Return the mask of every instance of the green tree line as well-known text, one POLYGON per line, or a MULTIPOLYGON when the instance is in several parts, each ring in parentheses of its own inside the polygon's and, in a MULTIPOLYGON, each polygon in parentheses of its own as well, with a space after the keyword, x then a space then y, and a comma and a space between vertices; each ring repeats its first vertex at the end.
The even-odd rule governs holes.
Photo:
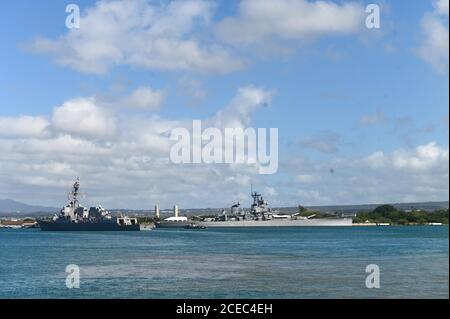
POLYGON ((410 212, 406 212, 398 209, 391 205, 382 205, 370 212, 362 212, 358 213, 353 222, 356 223, 365 223, 367 220, 371 223, 386 223, 403 225, 410 224, 418 224, 437 223, 448 224, 449 218, 449 209, 442 209, 430 212, 421 210, 414 210, 410 212))

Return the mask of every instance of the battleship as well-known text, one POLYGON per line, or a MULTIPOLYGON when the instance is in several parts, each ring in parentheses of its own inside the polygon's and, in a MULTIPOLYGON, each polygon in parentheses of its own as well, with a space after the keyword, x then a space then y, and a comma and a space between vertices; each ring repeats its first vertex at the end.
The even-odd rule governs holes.
POLYGON ((100 205, 99 206, 87 208, 80 205, 78 198, 80 194, 79 190, 80 186, 79 178, 77 178, 69 195, 69 202, 66 206, 62 208, 59 214, 55 214, 51 220, 41 219, 37 220, 39 227, 44 231, 140 231, 140 226, 136 218, 132 218, 124 216, 116 217, 112 217, 111 214, 100 205))
POLYGON ((253 202, 249 211, 242 209, 239 202, 232 204, 229 215, 225 209, 214 218, 204 219, 197 224, 208 228, 219 227, 291 227, 314 226, 352 226, 352 219, 339 217, 315 218, 315 213, 308 216, 300 216, 300 213, 290 214, 281 214, 277 211, 270 208, 268 204, 260 193, 251 191, 251 195, 253 202))

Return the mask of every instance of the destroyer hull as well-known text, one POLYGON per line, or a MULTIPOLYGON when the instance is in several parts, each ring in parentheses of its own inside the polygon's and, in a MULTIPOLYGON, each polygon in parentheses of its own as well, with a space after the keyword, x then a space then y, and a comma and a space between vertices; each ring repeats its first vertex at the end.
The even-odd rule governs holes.
POLYGON ((271 220, 265 221, 259 220, 257 221, 253 220, 231 221, 203 222, 199 222, 198 225, 207 226, 205 227, 211 228, 215 227, 219 228, 240 227, 341 227, 352 226, 352 218, 343 218, 341 219, 317 219, 295 220, 271 220))
POLYGON ((100 223, 102 222, 94 223, 62 223, 47 221, 37 221, 42 231, 140 231, 140 224, 130 225, 120 225, 116 223, 100 223))

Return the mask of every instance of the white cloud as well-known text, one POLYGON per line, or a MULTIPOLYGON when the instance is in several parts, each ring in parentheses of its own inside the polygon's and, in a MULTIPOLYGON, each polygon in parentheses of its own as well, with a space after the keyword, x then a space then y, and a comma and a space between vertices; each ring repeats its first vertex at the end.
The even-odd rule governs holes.
MULTIPOLYGON (((215 164, 181 165, 174 164, 169 160, 170 148, 174 141, 169 140, 170 132, 174 127, 184 127, 191 131, 192 119, 176 120, 168 120, 155 114, 137 115, 119 110, 113 112, 105 106, 100 106, 94 97, 69 100, 55 109, 49 127, 50 135, 37 138, 31 137, 22 139, 10 138, 0 140, 0 197, 9 197, 30 202, 37 202, 53 206, 64 201, 64 187, 70 187, 73 177, 81 176, 83 191, 89 195, 83 201, 87 205, 101 203, 108 207, 148 208, 158 203, 163 207, 169 207, 176 203, 184 208, 200 206, 225 207, 234 200, 244 199, 249 200, 248 190, 251 181, 261 185, 261 190, 265 185, 257 175, 257 167, 250 168, 246 165, 215 164), (208 192, 203 191, 207 185, 208 192), (216 197, 210 194, 221 194, 216 197)), ((232 125, 245 125, 250 122, 253 113, 270 100, 271 93, 255 87, 249 86, 240 89, 230 103, 210 118, 205 120, 205 124, 232 125)))
POLYGON ((11 145, 13 146, 10 150, 13 152, 18 152, 29 155, 34 153, 38 156, 48 157, 48 160, 60 157, 64 157, 67 155, 72 156, 78 154, 85 156, 100 156, 107 155, 110 153, 108 149, 97 145, 93 142, 81 138, 77 138, 67 134, 66 134, 46 139, 30 139, 11 145))
POLYGON ((116 131, 116 120, 103 109, 97 106, 93 98, 79 98, 77 99, 69 100, 53 110, 52 123, 53 127, 60 131, 98 139, 112 138, 116 131))
POLYGON ((0 137, 42 137, 48 135, 48 131, 49 123, 47 119, 43 117, 23 116, 17 117, 0 117, 0 137))
POLYGON ((449 149, 441 147, 435 142, 430 142, 430 143, 418 146, 413 149, 399 149, 394 151, 390 154, 385 154, 379 151, 372 154, 361 160, 359 164, 363 165, 375 170, 378 169, 387 169, 391 171, 406 172, 411 174, 427 172, 431 171, 447 173, 448 175, 449 153, 449 149))
MULTIPOLYGON (((432 142, 412 148, 395 150, 389 153, 378 151, 366 156, 349 158, 335 157, 329 160, 313 161, 291 156, 280 163, 280 174, 276 179, 266 180, 257 174, 257 168, 244 165, 215 164, 181 165, 172 164, 169 159, 169 151, 173 141, 169 141, 169 132, 176 127, 185 127, 190 130, 191 120, 175 121, 162 118, 154 114, 145 117, 115 113, 103 115, 104 109, 96 105, 93 98, 69 100, 56 110, 55 121, 47 125, 45 134, 29 134, 24 126, 24 131, 16 131, 15 137, 3 137, 0 142, 0 196, 50 205, 63 202, 62 188, 70 187, 73 177, 81 176, 83 191, 87 192, 86 204, 101 203, 108 207, 148 208, 158 203, 163 207, 169 207, 176 203, 184 207, 226 207, 238 199, 244 206, 249 204, 248 190, 250 183, 260 190, 272 205, 293 206, 299 204, 312 205, 441 200, 448 198, 449 158, 448 146, 444 147, 432 142), (112 119, 116 126, 113 137, 106 140, 98 137, 107 135, 111 132, 102 125, 92 125, 104 117, 103 124, 112 119), (69 128, 75 123, 81 124, 77 129, 69 128), (66 116, 68 120, 57 122, 66 116)), ((229 104, 204 122, 209 125, 243 127, 250 123, 254 113, 270 102, 272 92, 249 86, 240 89, 229 104)))
POLYGON ((374 153, 362 160, 367 166, 373 169, 380 168, 384 166, 386 161, 384 153, 380 151, 378 151, 374 153))
POLYGON ((435 70, 436 70, 440 73, 448 72, 449 54, 449 31, 448 27, 449 5, 449 0, 440 0, 435 2, 435 11, 433 12, 426 13, 422 19, 421 24, 423 39, 421 44, 417 51, 420 57, 425 61, 431 64, 435 70))
POLYGON ((317 181, 320 180, 320 176, 311 174, 300 174, 295 177, 296 181, 303 183, 312 183, 317 181))
POLYGON ((129 107, 133 108, 150 110, 154 110, 159 108, 163 103, 166 97, 167 93, 165 90, 154 90, 149 87, 139 87, 133 91, 130 95, 118 100, 118 104, 129 107))
POLYGON ((425 171, 431 169, 446 169, 442 166, 447 165, 447 171, 448 173, 449 152, 448 148, 444 149, 439 147, 436 142, 430 142, 429 144, 418 146, 413 152, 409 152, 400 150, 393 153, 392 158, 392 163, 394 168, 399 169, 403 169, 411 171, 425 171))
POLYGON ((436 0, 434 3, 435 10, 438 14, 445 15, 449 16, 449 0, 436 0))
POLYGON ((272 98, 273 92, 250 86, 246 87, 238 88, 238 92, 229 105, 227 105, 224 109, 219 111, 211 120, 210 124, 215 127, 230 128, 246 128, 250 123, 251 118, 254 112, 259 108, 263 106, 270 106, 272 98))
POLYGON ((242 67, 242 62, 230 56, 224 48, 216 44, 199 43, 196 37, 196 31, 201 28, 208 28, 213 9, 212 2, 201 0, 173 1, 167 4, 153 5, 143 0, 119 1, 108 1, 100 0, 94 6, 87 9, 82 16, 79 29, 72 29, 66 34, 56 39, 39 38, 35 40, 32 46, 36 52, 53 55, 56 62, 85 73, 101 74, 106 72, 112 67, 119 65, 127 65, 150 69, 169 70, 191 70, 203 72, 213 72, 226 73, 242 67))
POLYGON ((323 1, 309 2, 305 0, 242 0, 239 5, 239 11, 237 17, 227 17, 217 25, 217 33, 223 40, 235 44, 259 44, 271 39, 292 40, 305 39, 322 36, 354 34, 363 28, 364 14, 364 8, 359 4, 355 2, 346 3, 339 5, 329 1, 323 1))
POLYGON ((327 160, 309 159, 305 157, 285 158, 280 164, 280 172, 288 178, 270 186, 276 187, 284 201, 293 206, 297 204, 308 205, 364 204, 370 203, 377 204, 403 202, 436 201, 443 201, 448 200, 449 192, 449 150, 448 145, 439 145, 436 141, 416 146, 417 147, 397 149, 390 152, 377 151, 365 156, 337 157, 327 160))
POLYGON ((185 127, 183 123, 179 121, 170 121, 155 115, 148 117, 141 116, 134 117, 122 117, 121 126, 122 126, 120 139, 118 142, 118 148, 126 148, 129 153, 136 155, 158 156, 163 156, 167 155, 173 142, 169 140, 168 134, 173 128, 182 126, 185 127))

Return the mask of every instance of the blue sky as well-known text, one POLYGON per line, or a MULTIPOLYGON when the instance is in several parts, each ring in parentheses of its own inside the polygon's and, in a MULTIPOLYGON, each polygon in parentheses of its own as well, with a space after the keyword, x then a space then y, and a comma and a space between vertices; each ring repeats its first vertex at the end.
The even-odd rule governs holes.
POLYGON ((233 1, 135 1, 128 12, 124 3, 113 1, 73 1, 81 8, 80 30, 70 31, 65 27, 65 2, 20 0, 3 4, 0 22, 0 71, 0 142, 2 146, 1 169, 0 196, 44 204, 60 203, 61 187, 68 187, 73 176, 81 175, 86 185, 87 201, 103 201, 110 207, 144 208, 157 202, 170 207, 175 200, 186 207, 225 206, 236 198, 247 201, 249 184, 254 183, 271 198, 274 205, 321 204, 340 204, 420 200, 448 200, 448 1, 326 1, 327 7, 321 11, 317 10, 315 1, 294 0, 266 1, 266 5, 278 6, 278 10, 260 10, 261 4, 251 0, 233 1), (194 119, 209 120, 238 96, 242 87, 271 93, 271 105, 260 107, 243 122, 253 127, 279 127, 280 172, 270 176, 259 176, 244 168, 240 171, 220 164, 214 167, 176 167, 177 174, 152 175, 154 171, 174 168, 148 165, 142 159, 148 155, 152 162, 168 158, 164 146, 135 151, 119 148, 126 144, 142 144, 141 139, 152 140, 163 131, 131 131, 131 118, 150 119, 149 126, 168 128, 172 122, 180 123, 194 119), (108 116, 119 127, 107 140, 83 131, 64 128, 55 117, 55 110, 73 99, 91 99, 100 116, 108 116), (63 137, 107 150, 109 155, 65 156, 49 146, 63 137), (165 97, 155 106, 140 108, 124 107, 116 102, 144 87, 165 97), (371 2, 381 6, 381 29, 369 31, 364 24, 364 8, 371 2), (136 156, 138 168, 106 161, 98 168, 99 156, 127 160, 136 156), (163 55, 160 48, 147 49, 146 41, 165 41, 173 47, 163 55), (153 17, 128 28, 125 21, 145 19, 144 10, 158 13, 153 17), (35 118, 43 120, 41 127, 26 133, 20 132, 21 125, 37 125, 35 118), (109 21, 107 16, 116 14, 114 6, 122 8, 125 18, 109 21), (215 201, 203 193, 207 184, 219 195, 215 201), (383 154, 379 164, 371 162, 374 154, 383 154), (183 51, 180 47, 188 42, 197 46, 183 51), (283 20, 296 22, 296 18, 310 22, 285 24, 283 20), (8 133, 8 125, 14 125, 16 133, 8 133), (29 144, 32 154, 20 148, 29 144), (20 119, 28 116, 32 119, 25 124, 20 119), (336 20, 326 27, 330 16, 336 20), (127 186, 120 182, 122 178, 130 182, 127 186), (106 46, 107 53, 97 55, 106 46), (238 32, 229 25, 239 25, 238 32), (91 180, 92 172, 96 172, 95 181, 91 180), (367 190, 355 192, 355 187, 367 190), (107 182, 106 188, 99 180, 107 182))

